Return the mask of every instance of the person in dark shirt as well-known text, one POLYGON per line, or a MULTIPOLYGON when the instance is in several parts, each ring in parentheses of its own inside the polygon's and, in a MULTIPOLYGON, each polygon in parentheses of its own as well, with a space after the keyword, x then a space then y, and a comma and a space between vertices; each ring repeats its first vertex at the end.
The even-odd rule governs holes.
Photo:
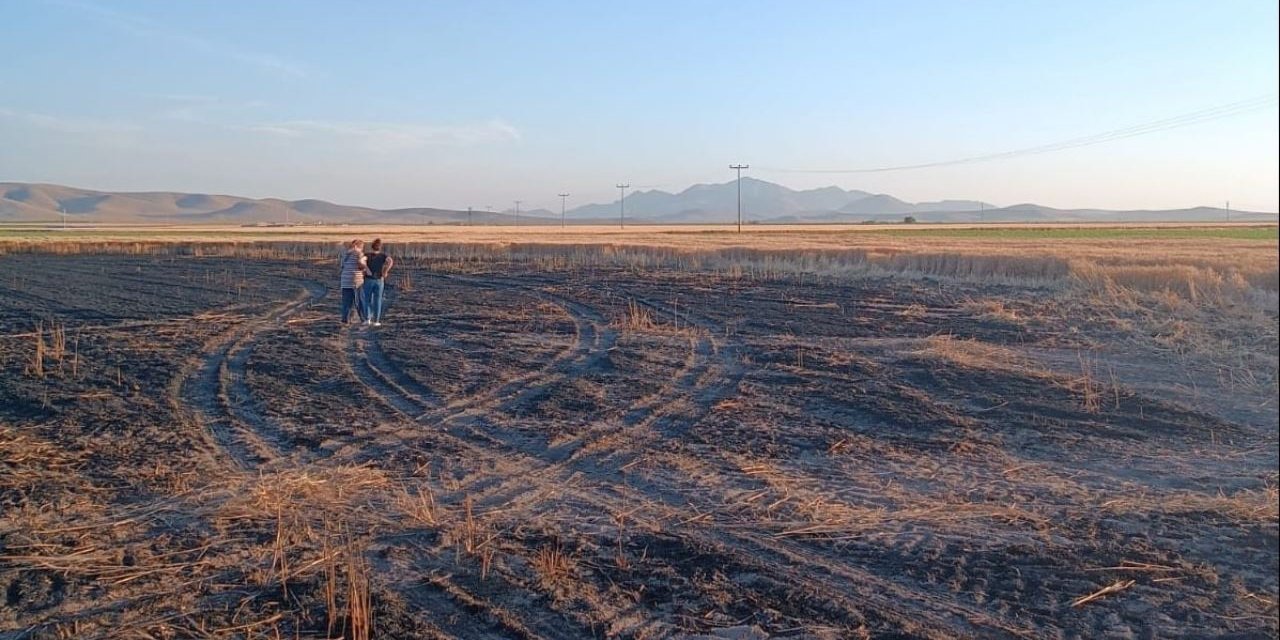
POLYGON ((365 307, 368 312, 366 323, 375 326, 381 326, 384 294, 384 285, 386 277, 394 264, 394 260, 382 250, 382 242, 380 238, 374 240, 371 245, 371 250, 366 256, 369 275, 363 280, 365 307))

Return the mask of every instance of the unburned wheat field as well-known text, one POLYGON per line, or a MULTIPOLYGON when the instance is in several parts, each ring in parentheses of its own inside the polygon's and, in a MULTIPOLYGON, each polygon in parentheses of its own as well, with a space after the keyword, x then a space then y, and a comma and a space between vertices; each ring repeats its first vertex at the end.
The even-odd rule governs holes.
POLYGON ((385 327, 338 326, 336 244, 245 244, 202 251, 199 245, 32 247, 0 256, 0 638, 1254 638, 1278 634, 1275 240, 1251 248, 1251 272, 1183 256, 1202 241, 1159 247, 1125 265, 1097 258, 1109 251, 1083 244, 1058 262, 1023 255, 980 263, 942 255, 884 257, 729 253, 700 258, 642 251, 527 250, 418 245, 400 255, 389 285, 385 327))

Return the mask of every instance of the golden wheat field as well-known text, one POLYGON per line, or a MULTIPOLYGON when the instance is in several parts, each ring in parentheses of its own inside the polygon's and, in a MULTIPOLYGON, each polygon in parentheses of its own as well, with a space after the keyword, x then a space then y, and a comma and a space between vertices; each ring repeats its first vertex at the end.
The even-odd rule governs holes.
POLYGON ((956 226, 727 229, 716 228, 46 228, 32 225, 0 231, 0 639, 53 638, 538 638, 1270 638, 1280 633, 1280 478, 1277 471, 1278 279, 1276 226, 956 226), (338 323, 338 253, 344 240, 381 236, 393 258, 383 327, 343 326, 338 323))

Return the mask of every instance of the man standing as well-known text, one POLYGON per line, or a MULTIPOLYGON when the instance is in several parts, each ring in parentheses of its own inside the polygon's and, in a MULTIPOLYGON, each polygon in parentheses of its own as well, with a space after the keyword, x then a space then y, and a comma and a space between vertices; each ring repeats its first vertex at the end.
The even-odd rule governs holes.
POLYGON ((370 274, 364 283, 364 295, 368 317, 365 324, 371 323, 375 326, 381 326, 381 319, 383 306, 385 278, 394 264, 394 260, 382 250, 382 242, 380 238, 373 241, 371 245, 371 253, 366 254, 367 266, 370 274))

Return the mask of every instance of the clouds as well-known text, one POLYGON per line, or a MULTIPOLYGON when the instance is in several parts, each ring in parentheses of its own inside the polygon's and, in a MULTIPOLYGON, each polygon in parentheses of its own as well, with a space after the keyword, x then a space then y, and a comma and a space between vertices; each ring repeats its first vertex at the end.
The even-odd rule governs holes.
POLYGON ((259 100, 228 100, 216 96, 179 94, 159 94, 151 96, 159 102, 162 108, 158 116, 165 119, 197 123, 216 124, 229 118, 235 118, 246 112, 263 109, 271 105, 267 102, 259 100))
POLYGON ((482 122, 456 125, 440 125, 382 122, 351 122, 312 120, 301 120, 273 123, 265 123, 244 127, 246 131, 286 138, 331 141, 377 153, 412 150, 430 147, 460 147, 513 142, 520 140, 520 133, 515 127, 498 118, 482 122))
POLYGON ((273 75, 292 78, 306 78, 311 74, 301 65, 272 54, 243 49, 229 43, 214 41, 141 16, 129 14, 96 4, 75 0, 45 0, 50 4, 70 9, 99 22, 142 39, 167 43, 214 57, 232 61, 273 75))
POLYGON ((57 134, 92 143, 141 143, 144 138, 162 146, 167 138, 184 131, 188 134, 223 138, 230 134, 271 137, 378 154, 438 148, 459 148, 511 143, 521 140, 520 130, 499 118, 474 123, 450 124, 342 121, 338 120, 306 119, 272 122, 235 122, 243 112, 264 108, 265 103, 258 101, 228 101, 206 96, 162 95, 164 107, 148 117, 135 120, 114 120, 21 111, 0 106, 0 120, 13 130, 25 130, 39 134, 57 134))
POLYGON ((0 122, 6 121, 11 125, 48 132, 76 136, 84 136, 102 139, 118 139, 130 136, 141 131, 142 127, 128 122, 81 117, 56 115, 44 113, 21 111, 0 107, 0 122))

